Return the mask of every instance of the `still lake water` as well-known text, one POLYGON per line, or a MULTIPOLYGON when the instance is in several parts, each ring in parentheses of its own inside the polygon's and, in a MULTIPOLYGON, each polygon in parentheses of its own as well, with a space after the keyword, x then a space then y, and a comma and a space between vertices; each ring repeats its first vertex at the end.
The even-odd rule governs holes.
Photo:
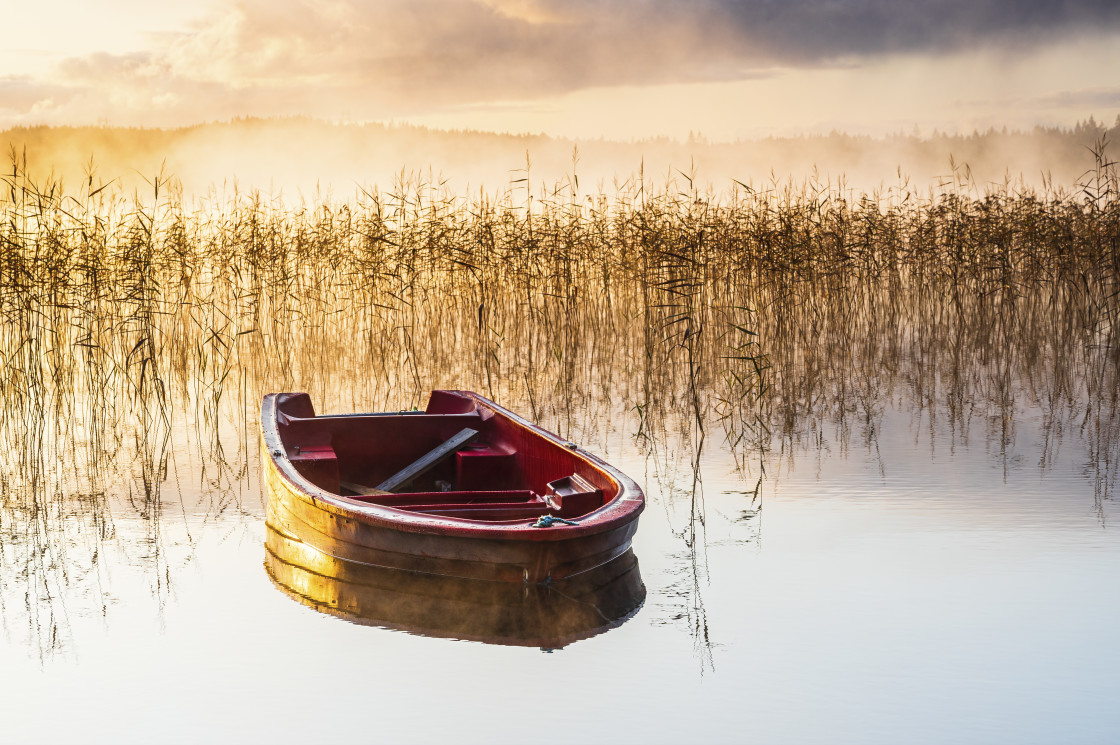
POLYGON ((694 490, 695 435, 667 430, 652 441, 641 435, 633 411, 567 430, 644 485, 649 501, 633 546, 647 594, 641 607, 613 628, 553 650, 424 636, 376 618, 356 623, 316 610, 282 590, 266 572, 264 506, 258 486, 259 463, 251 437, 229 449, 229 465, 219 467, 198 455, 189 432, 176 430, 155 518, 122 493, 97 522, 100 539, 79 526, 49 548, 42 591, 9 576, 4 581, 0 740, 8 742, 322 742, 536 742, 1109 743, 1120 737, 1120 650, 1115 625, 1120 609, 1120 535, 1109 477, 1117 453, 1090 455, 1075 433, 1054 446, 1039 407, 1018 406, 1010 429, 983 421, 966 434, 898 394, 886 398, 868 427, 817 426, 801 441, 776 445, 743 469, 710 426, 694 490))

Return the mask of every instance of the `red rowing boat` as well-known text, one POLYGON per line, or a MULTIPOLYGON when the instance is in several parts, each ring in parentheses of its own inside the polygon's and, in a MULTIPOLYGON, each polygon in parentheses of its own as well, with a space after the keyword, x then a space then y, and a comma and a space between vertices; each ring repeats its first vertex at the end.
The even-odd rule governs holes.
POLYGON ((472 392, 434 391, 425 411, 316 416, 309 396, 303 393, 270 394, 264 397, 261 420, 270 527, 336 558, 377 566, 459 577, 538 583, 574 576, 602 565, 628 551, 644 504, 644 494, 632 480, 594 455, 472 392))

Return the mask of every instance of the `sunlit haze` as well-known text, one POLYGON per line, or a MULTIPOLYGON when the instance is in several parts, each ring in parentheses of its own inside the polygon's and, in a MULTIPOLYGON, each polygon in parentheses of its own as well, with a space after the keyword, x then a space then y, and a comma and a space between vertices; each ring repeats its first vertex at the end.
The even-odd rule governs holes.
POLYGON ((179 126, 249 116, 309 116, 335 122, 410 122, 429 126, 628 140, 659 136, 684 139, 694 132, 716 141, 843 131, 864 134, 962 132, 995 127, 1069 126, 1090 116, 1111 123, 1120 110, 1120 4, 1104 0, 1034 3, 997 0, 888 3, 877 0, 765 2, 607 2, 539 0, 259 0, 155 3, 127 0, 94 3, 46 0, 4 8, 5 32, 0 52, 0 127, 35 125, 179 126))

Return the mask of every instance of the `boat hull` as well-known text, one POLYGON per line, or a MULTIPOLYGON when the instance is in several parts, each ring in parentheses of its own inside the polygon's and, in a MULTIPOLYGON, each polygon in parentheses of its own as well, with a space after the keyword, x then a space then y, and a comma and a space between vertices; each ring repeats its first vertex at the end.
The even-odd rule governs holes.
POLYGON ((278 424, 283 418, 284 399, 285 393, 266 396, 262 412, 262 457, 268 501, 267 521, 272 528, 338 559, 380 567, 464 578, 539 583, 572 577, 610 562, 629 550, 645 500, 637 486, 608 464, 474 394, 455 391, 491 417, 502 416, 502 428, 513 428, 523 447, 533 447, 531 462, 535 469, 556 461, 555 472, 576 468, 614 493, 604 506, 572 525, 560 524, 545 528, 533 527, 532 521, 487 522, 410 513, 382 506, 361 503, 315 486, 300 474, 285 455, 290 448, 283 443, 278 424))

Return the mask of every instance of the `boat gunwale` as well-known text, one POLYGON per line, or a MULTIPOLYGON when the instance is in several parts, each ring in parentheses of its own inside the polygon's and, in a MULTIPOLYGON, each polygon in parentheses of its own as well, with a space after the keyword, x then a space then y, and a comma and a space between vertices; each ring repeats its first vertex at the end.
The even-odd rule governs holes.
MULTIPOLYGON (((303 477, 289 460, 277 423, 279 397, 288 393, 267 393, 262 402, 261 427, 263 444, 272 467, 294 495, 308 499, 320 509, 375 526, 408 532, 498 540, 537 541, 562 541, 609 531, 635 520, 645 507, 644 494, 635 481, 598 456, 525 419, 519 415, 471 391, 448 391, 468 398, 514 424, 548 440, 553 446, 564 449, 615 483, 618 489, 617 495, 604 505, 577 519, 578 525, 555 523, 549 528, 537 528, 530 520, 488 521, 432 515, 358 501, 324 490, 303 477)), ((389 416, 399 412, 376 412, 369 414, 329 414, 323 418, 338 417, 389 416)))

